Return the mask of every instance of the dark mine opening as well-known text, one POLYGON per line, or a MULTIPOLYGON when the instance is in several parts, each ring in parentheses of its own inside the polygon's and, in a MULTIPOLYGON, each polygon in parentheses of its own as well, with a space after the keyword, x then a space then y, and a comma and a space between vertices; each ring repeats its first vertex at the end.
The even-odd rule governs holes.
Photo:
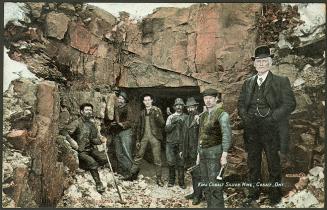
MULTIPOLYGON (((173 87, 169 88, 165 87, 153 87, 149 88, 143 87, 145 88, 120 88, 127 93, 129 100, 129 105, 132 109, 134 114, 133 118, 135 121, 143 108, 144 108, 143 103, 142 95, 146 93, 152 94, 154 98, 154 102, 153 104, 161 109, 165 122, 168 117, 167 110, 168 106, 173 114, 174 111, 173 106, 176 98, 182 98, 185 104, 188 97, 194 97, 199 104, 198 109, 199 112, 202 112, 202 108, 204 104, 201 96, 199 87, 173 87)), ((162 155, 162 161, 163 167, 167 165, 166 161, 165 152, 165 132, 163 132, 164 139, 162 143, 162 149, 161 147, 162 155)), ((149 144, 144 157, 144 159, 153 164, 153 158, 151 150, 149 144)), ((187 113, 186 107, 183 112, 187 113)))
MULTIPOLYGON (((182 98, 185 104, 188 97, 194 97, 199 104, 198 109, 200 113, 204 104, 201 96, 199 87, 176 87, 172 88, 162 87, 155 88, 151 87, 152 88, 125 88, 127 89, 122 88, 127 94, 129 99, 129 103, 131 107, 134 111, 133 112, 136 118, 140 111, 144 108, 141 96, 146 93, 149 93, 154 96, 154 101, 153 105, 154 105, 160 108, 163 114, 164 119, 166 120, 168 116, 166 111, 168 106, 173 113, 174 111, 173 106, 176 98, 182 98)), ((187 111, 185 108, 184 110, 185 114, 187 111)))

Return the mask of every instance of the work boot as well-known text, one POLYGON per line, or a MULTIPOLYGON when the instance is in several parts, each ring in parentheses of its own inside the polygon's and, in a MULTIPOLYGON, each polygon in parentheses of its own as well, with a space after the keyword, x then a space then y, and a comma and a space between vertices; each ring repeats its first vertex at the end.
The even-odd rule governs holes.
POLYGON ((186 189, 186 186, 184 180, 184 168, 180 167, 179 166, 178 173, 178 181, 179 185, 182 189, 186 189))
POLYGON ((122 180, 127 181, 133 181, 137 179, 140 169, 139 168, 135 170, 137 171, 131 171, 131 173, 123 178, 122 179, 122 180))
POLYGON ((164 185, 163 180, 162 182, 161 176, 157 176, 156 181, 157 185, 161 187, 165 186, 164 185))
POLYGON ((281 201, 282 195, 280 188, 274 188, 276 189, 272 189, 269 194, 268 197, 269 201, 269 205, 273 206, 277 204, 281 201))
POLYGON ((176 177, 175 171, 175 167, 173 166, 169 166, 169 176, 168 187, 173 187, 175 183, 175 175, 176 177))
POLYGON ((161 178, 162 178, 162 170, 161 165, 155 165, 156 177, 156 182, 158 186, 162 187, 164 184, 161 178))
POLYGON ((196 205, 200 204, 201 200, 201 197, 199 196, 194 196, 192 203, 192 205, 196 205))
POLYGON ((201 201, 202 199, 203 201, 203 196, 201 187, 197 186, 194 187, 194 191, 193 195, 194 193, 192 204, 194 205, 198 205, 201 201))
POLYGON ((100 179, 99 174, 97 170, 98 169, 92 169, 94 170, 90 170, 90 172, 96 184, 96 189, 99 193, 103 193, 105 190, 105 188, 102 183, 100 179))
POLYGON ((105 188, 102 183, 101 181, 97 183, 96 184, 96 188, 97 192, 101 193, 105 192, 105 188))

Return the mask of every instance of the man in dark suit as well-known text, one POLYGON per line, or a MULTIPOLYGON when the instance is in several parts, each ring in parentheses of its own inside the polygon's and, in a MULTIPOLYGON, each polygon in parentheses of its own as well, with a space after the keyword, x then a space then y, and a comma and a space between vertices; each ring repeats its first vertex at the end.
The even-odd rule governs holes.
POLYGON ((244 127, 244 139, 245 147, 248 157, 249 180, 252 184, 249 190, 249 194, 244 204, 246 207, 259 198, 260 192, 258 183, 260 183, 262 149, 267 157, 269 176, 269 183, 264 183, 271 187, 269 190, 269 200, 271 205, 277 204, 281 199, 281 166, 279 152, 281 145, 284 150, 288 132, 288 127, 283 125, 288 124, 288 117, 295 108, 296 104, 295 98, 288 78, 275 75, 270 71, 273 56, 267 46, 261 46, 255 49, 255 56, 251 58, 258 73, 255 75, 245 80, 238 101, 238 113, 242 120, 244 127))

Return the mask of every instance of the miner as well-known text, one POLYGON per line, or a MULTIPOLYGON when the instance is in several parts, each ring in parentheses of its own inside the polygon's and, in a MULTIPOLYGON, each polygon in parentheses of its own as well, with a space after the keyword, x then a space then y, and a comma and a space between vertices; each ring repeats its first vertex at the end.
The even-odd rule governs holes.
POLYGON ((83 103, 80 107, 80 118, 70 123, 67 128, 61 131, 61 134, 65 136, 70 143, 73 149, 77 150, 80 167, 90 172, 96 184, 96 190, 100 193, 104 192, 105 188, 102 183, 99 175, 98 170, 99 166, 105 165, 107 162, 105 151, 100 151, 97 147, 97 145, 101 145, 102 143, 106 143, 106 138, 100 134, 100 130, 96 126, 93 119, 93 105, 89 103, 83 103))
POLYGON ((153 105, 153 96, 150 94, 144 94, 142 98, 143 98, 143 103, 145 107, 141 112, 136 123, 135 133, 137 153, 130 171, 130 174, 122 180, 136 180, 139 172, 139 166, 146 150, 147 145, 150 144, 152 152, 154 159, 155 168, 156 172, 156 181, 159 186, 163 186, 162 176, 161 159, 161 142, 163 139, 163 131, 165 124, 163 117, 162 112, 159 108, 153 105))
MULTIPOLYGON (((271 72, 273 54, 271 54, 268 46, 259 46, 255 50, 253 59, 257 74, 245 80, 238 101, 238 113, 242 120, 244 127, 244 141, 247 154, 248 177, 250 182, 253 183, 253 187, 249 189, 249 193, 244 203, 244 206, 250 206, 259 198, 260 190, 255 183, 259 182, 261 177, 261 165, 262 151, 264 151, 267 157, 269 177, 269 183, 273 184, 280 184, 281 180, 281 169, 280 158, 278 151, 282 145, 282 152, 286 152, 285 148, 288 132, 288 126, 282 126, 288 123, 288 117, 295 108, 296 104, 295 98, 288 78, 276 75, 271 72)), ((269 190, 269 201, 272 206, 280 202, 282 196, 280 187, 271 187, 269 190)))
POLYGON ((221 101, 221 94, 217 92, 217 90, 209 88, 203 91, 203 98, 206 108, 206 109, 201 115, 199 119, 199 143, 197 161, 200 165, 201 175, 201 182, 205 183, 205 193, 207 201, 207 208, 224 208, 223 190, 223 186, 217 178, 217 177, 222 166, 223 168, 227 163, 227 159, 228 151, 231 145, 231 131, 229 114, 221 107, 216 103, 221 101))
POLYGON ((183 143, 184 137, 183 138, 184 130, 184 124, 187 114, 183 113, 183 109, 185 105, 183 100, 180 98, 175 98, 174 108, 175 112, 168 117, 166 123, 165 129, 166 133, 166 156, 168 164, 169 170, 169 176, 168 187, 174 186, 176 177, 176 169, 177 171, 178 183, 181 188, 184 189, 186 188, 184 180, 184 160, 182 156, 183 143))
MULTIPOLYGON (((198 103, 193 97, 189 97, 186 102, 186 106, 188 113, 184 123, 184 140, 182 152, 182 156, 184 159, 185 168, 189 168, 196 165, 197 152, 198 144, 198 140, 199 126, 197 122, 198 112, 198 103)), ((187 199, 193 199, 192 204, 197 205, 199 204, 203 196, 202 188, 198 185, 201 179, 200 167, 195 167, 191 172, 193 192, 185 197, 187 199)))
POLYGON ((124 176, 128 175, 130 169, 132 165, 133 160, 132 159, 132 119, 132 113, 130 108, 128 105, 128 101, 127 94, 123 91, 119 91, 117 99, 117 103, 114 110, 114 121, 110 123, 110 132, 113 136, 113 142, 115 147, 115 151, 118 162, 118 172, 124 176))

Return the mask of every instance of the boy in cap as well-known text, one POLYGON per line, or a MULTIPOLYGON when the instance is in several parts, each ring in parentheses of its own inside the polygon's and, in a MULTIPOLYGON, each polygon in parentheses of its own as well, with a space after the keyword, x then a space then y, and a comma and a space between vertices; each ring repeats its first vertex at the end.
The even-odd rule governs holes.
MULTIPOLYGON (((249 169, 249 180, 254 186, 250 188, 247 198, 244 202, 244 206, 248 207, 259 198, 260 192, 259 188, 255 184, 260 181, 261 173, 261 165, 262 151, 264 151, 267 157, 269 176, 269 181, 272 185, 276 184, 280 185, 281 179, 281 172, 280 157, 277 150, 281 149, 281 153, 287 153, 288 131, 288 117, 295 108, 296 104, 295 98, 288 77, 274 75, 270 70, 272 63, 273 54, 270 54, 270 50, 268 46, 261 46, 256 48, 254 57, 252 57, 257 74, 245 80, 238 100, 238 113, 242 120, 244 127, 244 139, 245 149, 248 154, 247 164, 249 169)), ((269 191, 269 200, 271 205, 277 204, 281 199, 281 191, 280 187, 272 187, 269 191)))
POLYGON ((169 168, 169 176, 168 187, 172 187, 175 183, 176 170, 177 168, 178 180, 179 185, 182 189, 186 188, 184 180, 184 161, 181 154, 183 147, 183 126, 185 119, 187 115, 183 111, 184 106, 185 106, 184 102, 180 97, 175 99, 174 107, 175 113, 171 114, 167 119, 165 128, 166 134, 166 155, 169 168))
POLYGON ((228 151, 231 145, 231 131, 229 114, 216 103, 221 100, 221 95, 214 89, 207 89, 202 92, 204 102, 207 110, 199 117, 199 143, 197 161, 200 165, 201 175, 201 181, 205 183, 205 193, 207 201, 207 208, 224 208, 223 187, 221 183, 216 178, 218 175, 221 168, 227 164, 227 157, 228 151))

